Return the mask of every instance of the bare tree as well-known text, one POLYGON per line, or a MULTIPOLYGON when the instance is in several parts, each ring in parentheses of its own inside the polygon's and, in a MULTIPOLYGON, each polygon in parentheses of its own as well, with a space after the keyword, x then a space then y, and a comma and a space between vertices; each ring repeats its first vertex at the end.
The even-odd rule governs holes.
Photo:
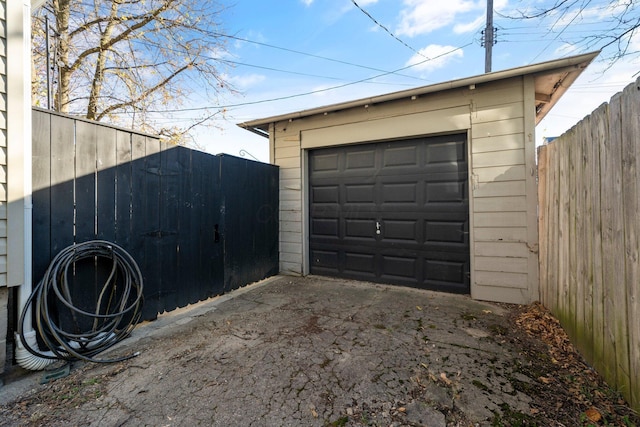
POLYGON ((541 3, 524 0, 520 0, 515 4, 510 4, 510 8, 515 8, 516 12, 498 14, 502 17, 517 20, 546 20, 548 25, 561 40, 564 31, 575 25, 585 22, 598 23, 599 29, 595 30, 590 34, 581 36, 579 39, 571 38, 570 43, 584 50, 602 50, 604 54, 603 59, 612 64, 623 57, 632 56, 640 56, 640 44, 638 40, 640 29, 640 2, 632 0, 610 0, 606 2, 591 0, 555 0, 541 3))
POLYGON ((158 133, 176 142, 183 142, 190 129, 224 112, 216 108, 220 95, 234 91, 225 80, 224 62, 219 59, 225 52, 225 40, 218 21, 224 8, 214 0, 50 0, 33 19, 34 73, 34 104, 43 106, 48 93, 53 92, 53 106, 55 110, 85 117, 89 119, 133 126, 139 130, 158 133), (180 112, 183 101, 193 94, 208 100, 211 109, 200 110, 186 118, 180 112), (183 125, 167 125, 171 120, 178 121, 183 125), (47 30, 49 35, 49 47, 46 42, 47 30), (47 56, 51 66, 47 69, 47 56))

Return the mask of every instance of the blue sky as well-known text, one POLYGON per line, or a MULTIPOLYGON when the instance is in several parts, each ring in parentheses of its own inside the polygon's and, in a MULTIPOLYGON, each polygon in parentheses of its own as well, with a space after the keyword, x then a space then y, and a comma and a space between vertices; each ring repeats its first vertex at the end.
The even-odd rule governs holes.
MULTIPOLYGON (((356 0, 358 7, 350 0, 237 0, 222 13, 223 32, 235 38, 227 38, 227 52, 219 56, 232 65, 224 70, 226 79, 240 92, 235 95, 227 94, 217 102, 226 106, 226 119, 214 121, 218 128, 201 131, 196 136, 198 146, 209 152, 239 155, 243 149, 262 161, 268 161, 268 140, 236 127, 235 123, 481 74, 484 70, 484 49, 480 44, 486 16, 486 2, 461 0, 356 0)), ((494 0, 494 25, 498 28, 497 43, 493 49, 492 71, 498 71, 597 50, 604 41, 589 46, 583 41, 586 35, 603 34, 604 29, 614 27, 610 20, 619 4, 608 1, 577 1, 572 10, 542 19, 515 20, 504 17, 530 13, 554 3, 547 1, 528 1, 494 0)), ((586 71, 536 129, 537 138, 559 135, 638 77, 640 62, 638 58, 628 57, 611 65, 607 59, 617 48, 609 47, 586 71)), ((194 98, 191 105, 201 106, 212 101, 194 98)), ((638 38, 630 41, 632 48, 640 45, 638 38)))

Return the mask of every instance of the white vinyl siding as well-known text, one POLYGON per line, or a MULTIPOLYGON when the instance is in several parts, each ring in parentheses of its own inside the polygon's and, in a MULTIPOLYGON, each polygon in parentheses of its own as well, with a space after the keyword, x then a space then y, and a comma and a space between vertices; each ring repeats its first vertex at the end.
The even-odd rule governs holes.
POLYGON ((473 273, 472 294, 474 298, 519 303, 532 301, 531 289, 537 289, 537 277, 531 263, 537 264, 537 256, 528 249, 538 243, 528 241, 529 221, 529 209, 535 209, 536 194, 527 194, 527 181, 535 178, 526 172, 525 106, 524 77, 505 82, 505 88, 488 92, 480 89, 475 100, 472 116, 472 141, 471 145, 473 226, 472 266, 473 273))
POLYGON ((286 274, 302 274, 302 199, 301 176, 301 159, 300 140, 295 131, 287 133, 286 127, 276 126, 275 137, 278 142, 273 151, 274 155, 273 163, 280 166, 280 209, 279 213, 280 217, 279 233, 280 237, 279 249, 280 271, 286 274))
POLYGON ((7 207, 8 203, 7 194, 7 106, 7 89, 6 26, 6 1, 0 0, 0 286, 7 286, 7 207))

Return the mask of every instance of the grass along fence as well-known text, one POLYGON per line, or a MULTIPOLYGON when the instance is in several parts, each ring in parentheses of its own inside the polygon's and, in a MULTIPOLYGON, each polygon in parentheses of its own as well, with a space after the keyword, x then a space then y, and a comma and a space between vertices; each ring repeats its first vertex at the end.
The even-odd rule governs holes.
POLYGON ((539 149, 539 222, 540 244, 540 283, 541 301, 559 320, 583 356, 606 380, 611 386, 618 389, 636 410, 640 410, 640 269, 638 231, 640 227, 640 172, 637 167, 640 156, 640 78, 553 142, 539 149))

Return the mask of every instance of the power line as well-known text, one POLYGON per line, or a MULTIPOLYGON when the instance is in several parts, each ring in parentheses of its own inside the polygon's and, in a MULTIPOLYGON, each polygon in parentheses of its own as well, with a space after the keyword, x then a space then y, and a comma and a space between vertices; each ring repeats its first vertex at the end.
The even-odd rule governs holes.
MULTIPOLYGON (((392 74, 421 65, 429 61, 434 60, 465 48, 473 44, 468 42, 468 44, 458 47, 431 58, 426 59, 417 63, 406 66, 393 71, 386 72, 370 77, 335 86, 306 92, 267 99, 255 101, 250 101, 241 103, 204 107, 199 107, 176 109, 154 110, 146 110, 147 113, 165 113, 208 110, 213 108, 218 109, 226 109, 240 107, 284 100, 321 93, 369 81, 381 77, 392 74)), ((131 114, 123 112, 117 114, 131 114)))
MULTIPOLYGON (((343 81, 346 79, 339 77, 325 76, 299 72, 258 65, 245 63, 224 59, 209 57, 202 55, 198 56, 206 59, 210 59, 229 64, 234 65, 256 68, 271 71, 289 74, 296 75, 326 79, 339 81, 343 81)), ((401 85, 395 83, 393 85, 401 85)), ((411 85, 406 84, 407 87, 411 85)), ((378 83, 381 84, 387 84, 385 83, 378 83)), ((371 83, 376 83, 374 82, 368 82, 371 83)))
MULTIPOLYGON (((337 59, 309 53, 292 49, 256 41, 243 38, 236 36, 227 35, 220 33, 213 33, 215 36, 228 38, 257 45, 279 50, 328 61, 365 69, 380 72, 387 72, 386 70, 354 63, 347 61, 337 59)), ((430 81, 419 77, 395 73, 399 76, 425 81, 430 81)))
POLYGON ((360 6, 359 6, 355 0, 350 1, 363 13, 378 26, 381 28, 396 40, 411 50, 415 53, 425 58, 427 58, 426 56, 408 44, 398 37, 393 33, 385 26, 380 23, 368 12, 360 6))

